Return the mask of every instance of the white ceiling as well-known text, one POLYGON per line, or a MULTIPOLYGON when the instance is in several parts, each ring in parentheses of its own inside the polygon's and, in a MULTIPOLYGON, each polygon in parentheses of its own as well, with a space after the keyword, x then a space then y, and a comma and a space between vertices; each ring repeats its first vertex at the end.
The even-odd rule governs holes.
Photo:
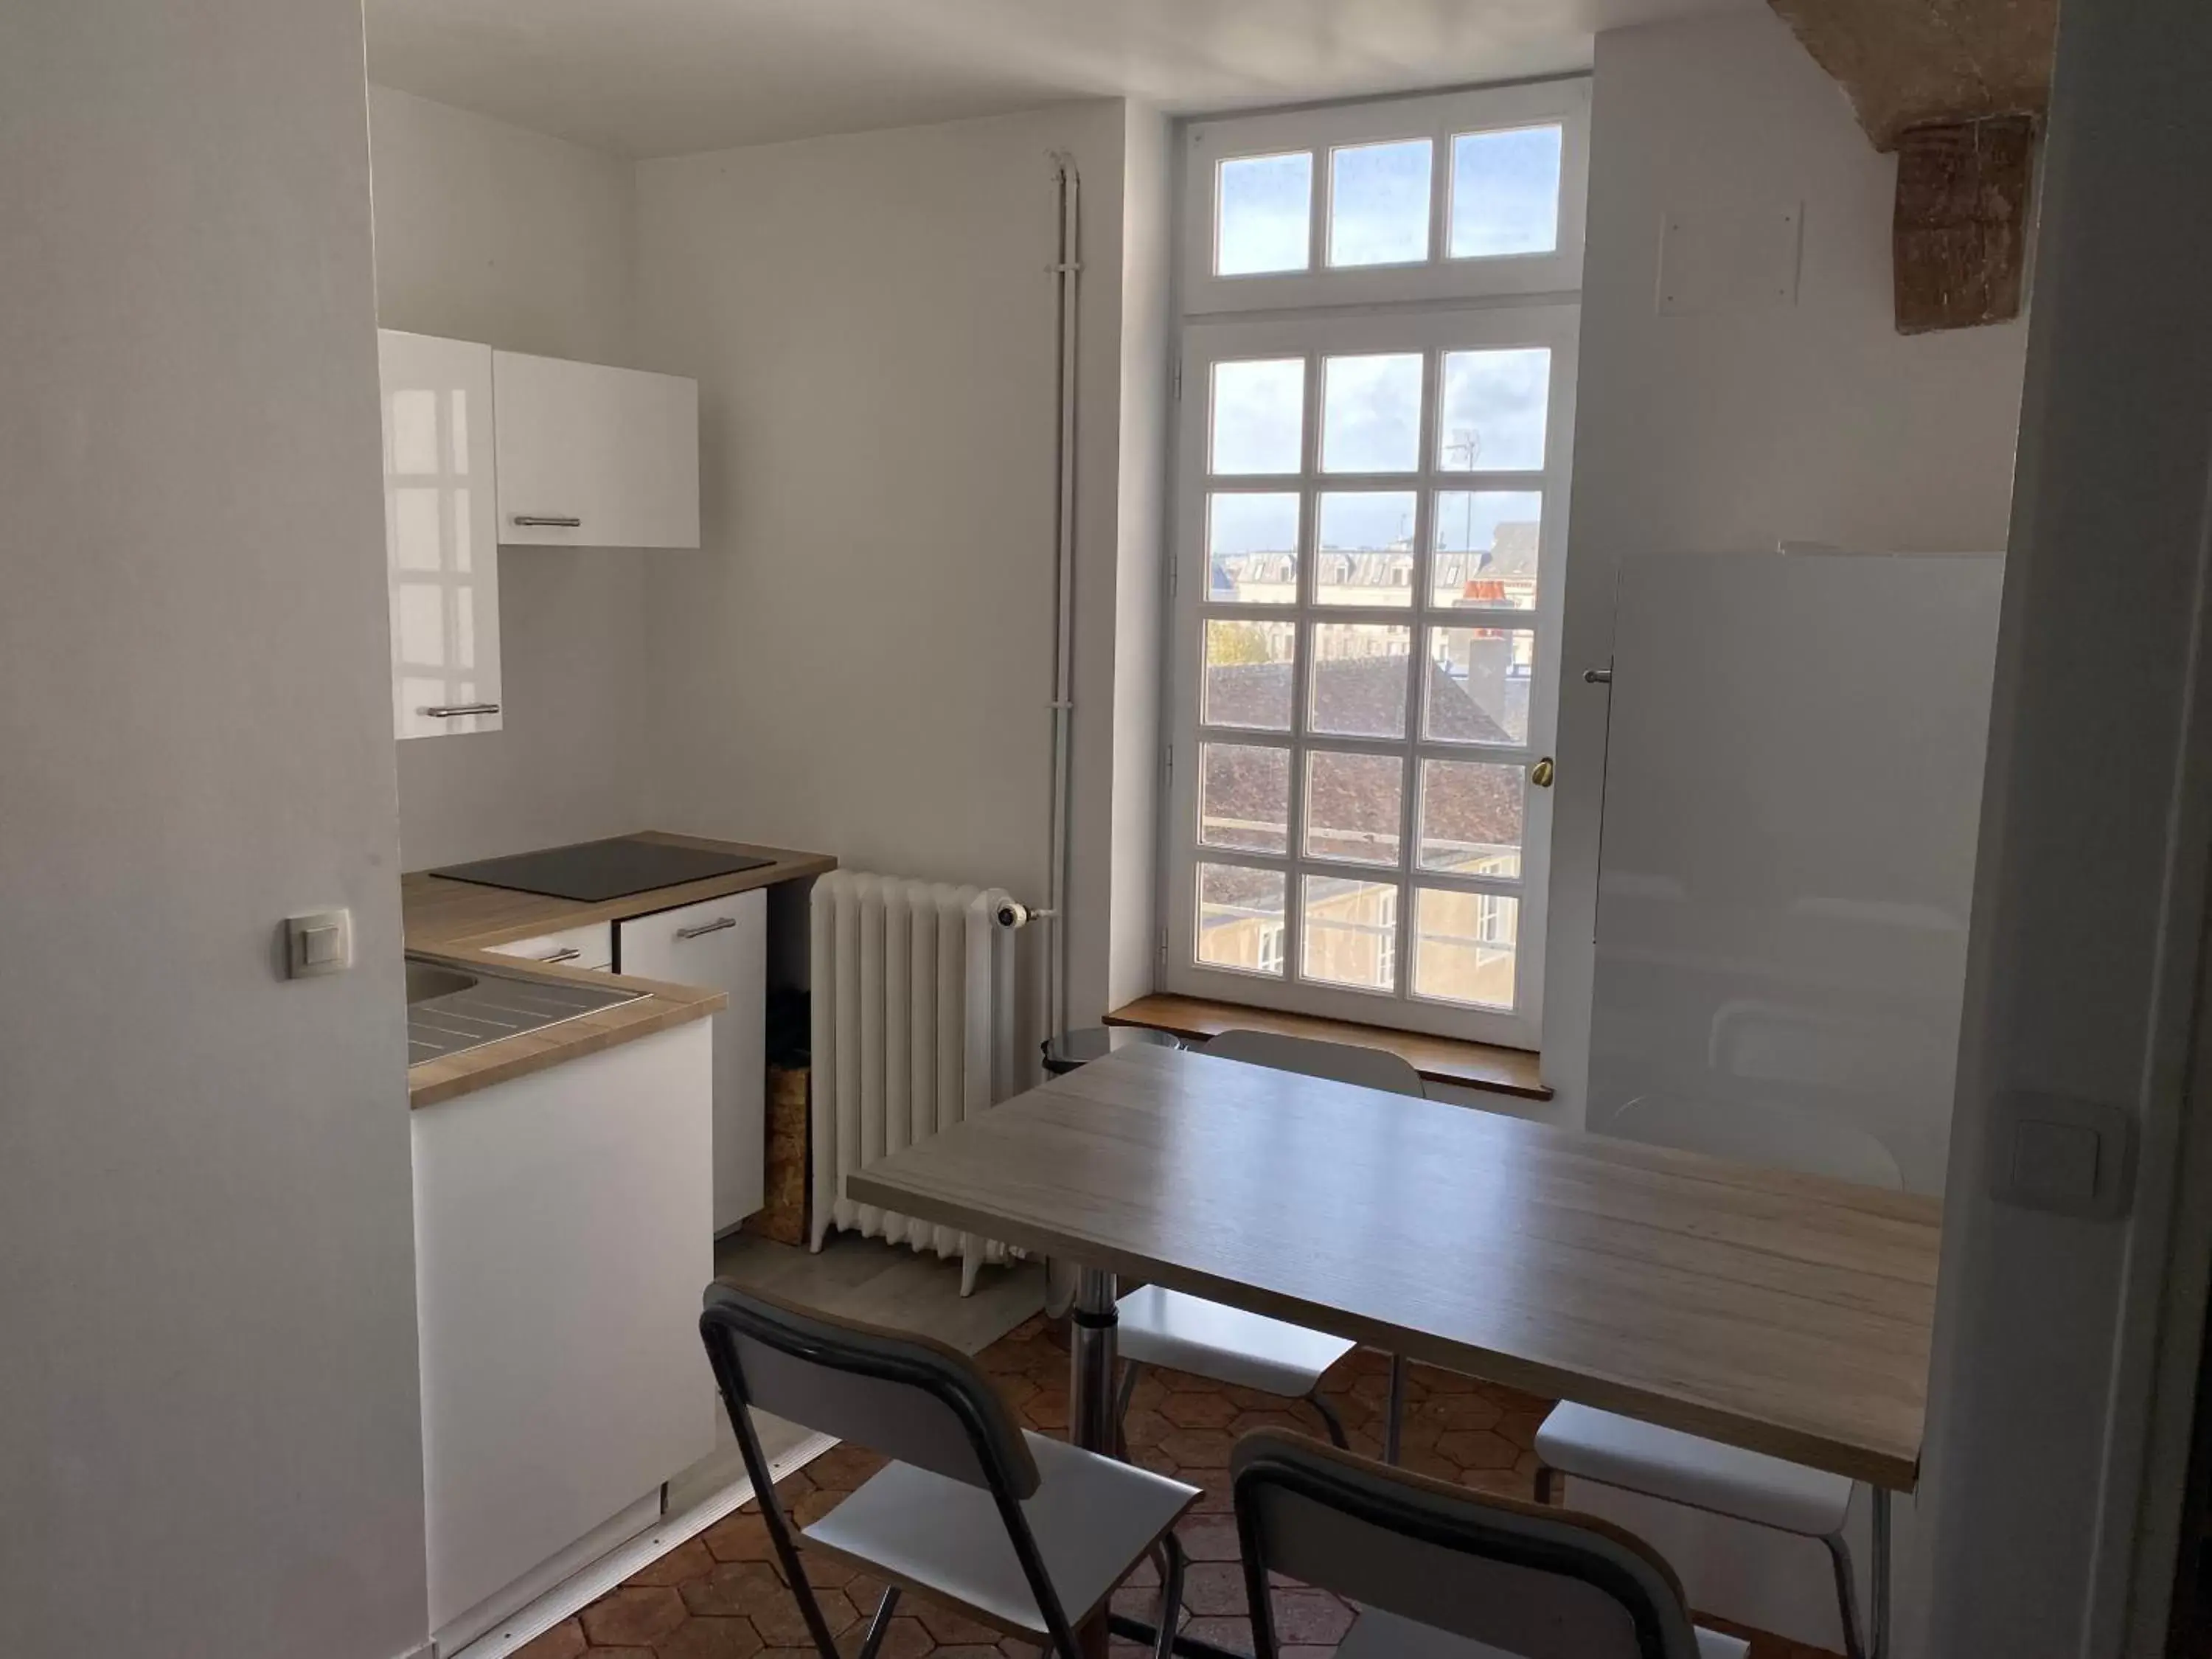
POLYGON ((1402 90, 1587 68, 1595 32, 1689 14, 1759 5, 1761 0, 366 0, 371 80, 622 155, 645 157, 1003 112, 1080 96, 1125 94, 1183 112, 1402 90))

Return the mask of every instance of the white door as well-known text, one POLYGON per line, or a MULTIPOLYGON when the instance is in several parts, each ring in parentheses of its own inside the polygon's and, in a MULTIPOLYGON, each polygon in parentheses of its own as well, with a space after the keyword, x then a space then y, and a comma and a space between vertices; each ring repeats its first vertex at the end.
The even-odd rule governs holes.
POLYGON ((719 1234, 736 1226, 763 1205, 765 1102, 766 893, 762 889, 619 922, 617 966, 622 974, 724 991, 729 1006, 714 1018, 714 1230, 719 1234))
POLYGON ((380 330, 386 516, 395 729, 399 738, 498 730, 501 725, 491 350, 483 344, 380 330))
POLYGON ((1188 325, 1180 409, 1168 915, 1162 984, 1171 992, 1531 1048, 1538 1047, 1559 629, 1577 323, 1576 307, 1520 305, 1312 319, 1271 318, 1188 325))
POLYGON ((499 351, 492 355, 498 411, 499 536, 507 544, 697 548, 699 541, 697 384, 686 378, 499 351))

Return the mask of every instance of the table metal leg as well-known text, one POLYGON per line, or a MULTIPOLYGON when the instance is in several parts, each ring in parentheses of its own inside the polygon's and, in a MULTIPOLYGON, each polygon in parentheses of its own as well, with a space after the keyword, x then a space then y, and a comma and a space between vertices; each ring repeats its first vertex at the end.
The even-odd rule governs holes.
POLYGON ((1069 1413, 1071 1443, 1086 1449, 1113 1455, 1119 1443, 1114 1420, 1117 1351, 1116 1279, 1112 1273, 1087 1267, 1078 1269, 1076 1292, 1071 1311, 1069 1413))
MULTIPOLYGON (((1077 1269, 1075 1294, 1070 1313, 1069 1435, 1073 1445, 1110 1456, 1117 1455, 1119 1443, 1114 1417, 1116 1397, 1116 1279, 1112 1273, 1085 1267, 1077 1269)), ((1087 1659, 1103 1659, 1109 1649, 1110 1632, 1107 1617, 1095 1617, 1076 1633, 1087 1659)))
MULTIPOLYGON (((1077 1269, 1075 1294, 1070 1313, 1069 1433, 1073 1444, 1108 1455, 1119 1455, 1115 1276, 1109 1272, 1085 1267, 1077 1269)), ((1127 1614, 1097 1617, 1076 1633, 1085 1655, 1100 1659, 1107 1653, 1110 1632, 1152 1647, 1158 1637, 1153 1626, 1127 1614)), ((1247 1659, 1243 1655, 1179 1632, 1173 1644, 1174 1651, 1186 1659, 1247 1659)))
POLYGON ((1878 1486, 1870 1488, 1871 1554, 1870 1572, 1872 1642, 1869 1659, 1887 1659, 1890 1650, 1892 1539, 1891 1533, 1891 1492, 1878 1486))

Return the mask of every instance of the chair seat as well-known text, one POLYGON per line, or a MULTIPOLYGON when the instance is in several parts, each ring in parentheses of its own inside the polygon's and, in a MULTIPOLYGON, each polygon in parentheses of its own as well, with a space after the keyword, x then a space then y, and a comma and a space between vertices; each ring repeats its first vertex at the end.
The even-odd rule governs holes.
POLYGON ((1117 1303, 1119 1352, 1123 1358, 1291 1398, 1309 1394, 1323 1373, 1357 1346, 1355 1342, 1153 1285, 1133 1291, 1117 1303))
POLYGON ((1535 1435, 1534 1449, 1543 1463, 1561 1473, 1790 1532, 1823 1538, 1841 1530, 1853 1485, 1840 1476, 1580 1405, 1561 1404, 1551 1413, 1535 1435))
MULTIPOLYGON (((1516 1659, 1506 1651, 1380 1611, 1363 1611, 1336 1650, 1337 1659, 1516 1659)), ((1700 1628, 1695 1630, 1698 1659, 1745 1659, 1749 1646, 1745 1641, 1700 1628)))
MULTIPOLYGON (((805 1540, 891 1581, 937 1596, 1011 1633, 1044 1639, 1048 1632, 990 1492, 905 1463, 892 1462, 801 1533, 805 1540)), ((1037 1435, 1024 1435, 1041 1477, 1037 1490, 1021 1504, 1048 1574, 1072 1626, 1083 1621, 1200 1494, 1194 1486, 1037 1435)))

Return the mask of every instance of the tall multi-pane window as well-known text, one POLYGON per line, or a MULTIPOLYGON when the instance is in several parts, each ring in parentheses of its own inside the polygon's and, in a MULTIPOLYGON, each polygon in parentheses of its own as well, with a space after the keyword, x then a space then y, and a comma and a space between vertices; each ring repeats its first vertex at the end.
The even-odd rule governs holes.
POLYGON ((1534 1047, 1538 1038, 1550 766, 1581 251, 1588 83, 1569 82, 1197 124, 1188 130, 1175 585, 1176 607, 1164 984, 1183 993, 1534 1047))

